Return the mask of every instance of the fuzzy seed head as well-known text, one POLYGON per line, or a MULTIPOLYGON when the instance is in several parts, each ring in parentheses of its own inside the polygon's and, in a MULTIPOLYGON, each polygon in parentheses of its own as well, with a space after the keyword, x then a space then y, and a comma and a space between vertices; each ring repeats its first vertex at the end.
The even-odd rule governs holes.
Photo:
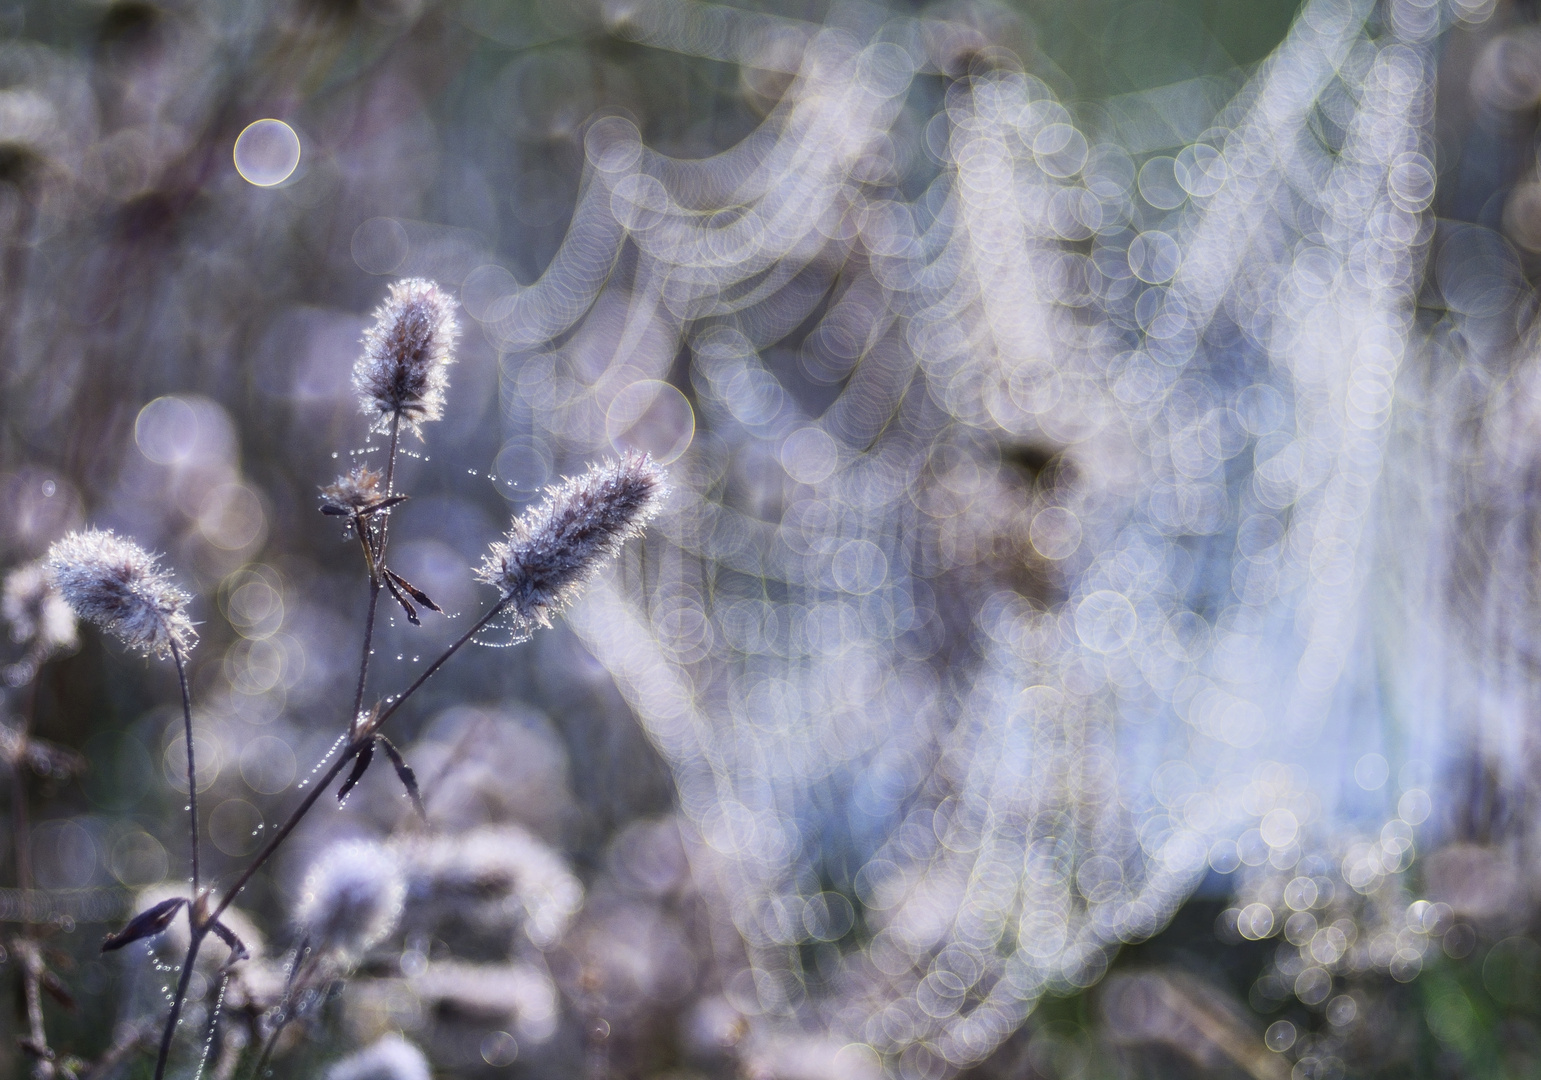
POLYGON ((405 895, 405 885, 396 857, 385 847, 370 841, 351 841, 332 846, 322 853, 312 866, 304 882, 295 913, 296 924, 314 945, 356 958, 386 938, 397 926, 405 895))
POLYGON ((40 656, 45 656, 74 648, 78 641, 76 620, 74 612, 55 587, 46 562, 39 560, 13 569, 5 578, 3 592, 0 596, 0 615, 9 627, 12 639, 40 656))
POLYGON ((379 501, 384 494, 382 473, 360 464, 343 476, 338 477, 334 483, 321 488, 322 507, 344 514, 353 514, 379 501))
POLYGON ((190 597, 173 584, 170 574, 157 566, 157 558, 130 540, 118 537, 108 529, 69 533, 51 546, 46 561, 53 581, 61 596, 78 616, 119 637, 128 646, 163 657, 170 656, 173 646, 185 653, 196 641, 196 633, 186 610, 190 597))
POLYGON ((629 539, 640 535, 667 496, 666 475, 644 454, 631 454, 595 466, 583 475, 547 489, 547 499, 514 520, 505 539, 494 544, 476 573, 479 579, 497 588, 508 601, 506 620, 516 639, 526 637, 573 601, 586 580, 629 539))
POLYGON ((364 351, 354 367, 353 384, 364 412, 374 418, 373 428, 382 433, 389 433, 393 417, 399 416, 402 427, 420 433, 420 424, 441 418, 447 381, 447 370, 459 332, 454 299, 431 281, 413 278, 392 284, 389 297, 375 313, 375 322, 363 338, 364 351))
POLYGON ((389 1034, 358 1052, 334 1064, 326 1073, 327 1080, 431 1080, 431 1069, 423 1051, 399 1035, 389 1034))

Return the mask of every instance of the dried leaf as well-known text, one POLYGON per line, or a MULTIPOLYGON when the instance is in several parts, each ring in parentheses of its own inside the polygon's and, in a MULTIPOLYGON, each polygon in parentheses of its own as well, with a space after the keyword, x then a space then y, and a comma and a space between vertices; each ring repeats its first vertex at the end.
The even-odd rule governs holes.
POLYGON ((353 513, 350 508, 345 507, 332 504, 324 504, 319 508, 321 513, 330 516, 349 516, 353 513))
POLYGON ((387 570, 384 579, 391 594, 403 608, 410 623, 414 625, 421 625, 415 609, 402 592, 394 580, 395 575, 387 570))
POLYGON ((372 761, 374 748, 374 741, 369 741, 358 753, 352 770, 339 789, 337 795, 339 803, 343 802, 348 794, 363 776, 372 761))
POLYGON ((215 921, 208 927, 232 950, 228 963, 248 958, 251 954, 239 937, 225 925, 219 921, 215 921))
POLYGON ((409 497, 405 494, 392 496, 362 508, 358 512, 361 517, 369 515, 385 509, 389 509, 406 501, 409 497))
POLYGON ((393 580, 395 584, 412 596, 417 602, 429 609, 442 614, 442 609, 430 599, 427 595, 407 581, 402 576, 386 567, 385 573, 389 579, 393 580))
POLYGON ((101 948, 103 952, 119 949, 132 942, 157 935, 167 928, 179 909, 188 902, 185 898, 172 898, 159 903, 136 916, 120 931, 105 938, 101 948))
POLYGON ((426 821, 426 811, 419 790, 415 774, 411 767, 407 764, 397 748, 385 736, 376 736, 378 740, 394 767, 399 778, 406 789, 419 815, 426 821))

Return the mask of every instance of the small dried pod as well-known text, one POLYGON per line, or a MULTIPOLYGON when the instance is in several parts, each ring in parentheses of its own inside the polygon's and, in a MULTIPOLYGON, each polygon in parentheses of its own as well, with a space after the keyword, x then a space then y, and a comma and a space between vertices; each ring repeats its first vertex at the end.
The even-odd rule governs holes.
POLYGON ((498 589, 506 601, 508 624, 517 637, 525 637, 571 603, 600 565, 617 554, 625 541, 641 534, 668 494, 665 475, 645 454, 631 454, 594 466, 580 476, 548 489, 545 501, 515 518, 505 539, 493 545, 478 570, 478 578, 498 589))
POLYGON ((352 516, 369 510, 382 500, 384 493, 382 473, 360 464, 332 483, 321 488, 321 512, 333 516, 352 516))
POLYGON ((420 424, 441 418, 448 378, 446 368, 453 360, 453 351, 459 333, 455 299, 430 280, 412 278, 393 283, 387 300, 375 313, 375 322, 363 339, 364 351, 354 366, 353 383, 364 412, 374 418, 373 430, 388 434, 394 422, 420 434, 420 424))
POLYGON ((47 558, 50 574, 61 595, 78 616, 115 635, 130 647, 165 657, 175 649, 186 652, 196 641, 196 634, 186 610, 190 597, 174 585, 169 574, 157 566, 157 557, 130 540, 116 536, 111 530, 91 530, 70 533, 51 546, 47 558))
POLYGON ((186 897, 173 897, 154 904, 134 917, 119 931, 106 937, 101 946, 101 952, 114 951, 136 941, 156 936, 165 931, 181 908, 188 903, 186 897))

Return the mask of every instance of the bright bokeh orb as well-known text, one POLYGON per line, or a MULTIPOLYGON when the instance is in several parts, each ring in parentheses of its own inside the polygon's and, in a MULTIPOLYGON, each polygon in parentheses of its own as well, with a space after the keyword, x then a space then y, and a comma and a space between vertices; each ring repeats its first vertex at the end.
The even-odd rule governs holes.
POLYGON ((298 136, 288 124, 276 119, 262 119, 249 124, 238 137, 234 146, 234 163, 241 176, 253 185, 267 187, 281 183, 292 175, 299 162, 301 149, 298 136))

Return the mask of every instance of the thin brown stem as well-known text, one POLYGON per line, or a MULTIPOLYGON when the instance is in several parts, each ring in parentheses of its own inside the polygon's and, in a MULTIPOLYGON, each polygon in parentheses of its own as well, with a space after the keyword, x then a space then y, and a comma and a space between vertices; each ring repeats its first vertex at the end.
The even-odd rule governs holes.
POLYGON ((217 919, 299 823, 332 782, 373 737, 374 731, 419 689, 458 651, 499 614, 509 601, 505 598, 491 607, 478 622, 447 649, 400 695, 380 714, 367 731, 358 732, 339 757, 315 784, 311 790, 232 885, 228 888, 210 916, 210 920, 217 919))
MULTIPOLYGON (((356 514, 354 520, 355 528, 365 548, 366 561, 370 572, 370 592, 366 617, 361 659, 353 707, 349 721, 349 731, 353 730, 363 705, 380 593, 382 588, 382 571, 390 517, 389 509, 377 514, 368 522, 356 514), (377 540, 372 540, 367 530, 377 530, 377 540)), ((386 499, 393 494, 394 472, 399 445, 400 412, 392 417, 386 472, 386 499)))
POLYGON ((196 783, 195 756, 191 712, 191 702, 184 661, 178 645, 174 639, 170 645, 179 680, 183 706, 186 750, 189 818, 191 846, 190 859, 193 897, 197 897, 200 885, 200 851, 196 783))
POLYGON ((388 705, 380 714, 374 725, 377 728, 396 711, 442 667, 452 656, 490 623, 508 604, 509 598, 505 597, 491 607, 481 619, 458 639, 442 654, 405 690, 388 705))
POLYGON ((178 1024, 198 952, 203 938, 207 932, 206 925, 200 927, 189 909, 189 920, 191 931, 189 948, 184 960, 168 1017, 161 1037, 154 1076, 155 1080, 164 1080, 170 1049, 178 1024))

